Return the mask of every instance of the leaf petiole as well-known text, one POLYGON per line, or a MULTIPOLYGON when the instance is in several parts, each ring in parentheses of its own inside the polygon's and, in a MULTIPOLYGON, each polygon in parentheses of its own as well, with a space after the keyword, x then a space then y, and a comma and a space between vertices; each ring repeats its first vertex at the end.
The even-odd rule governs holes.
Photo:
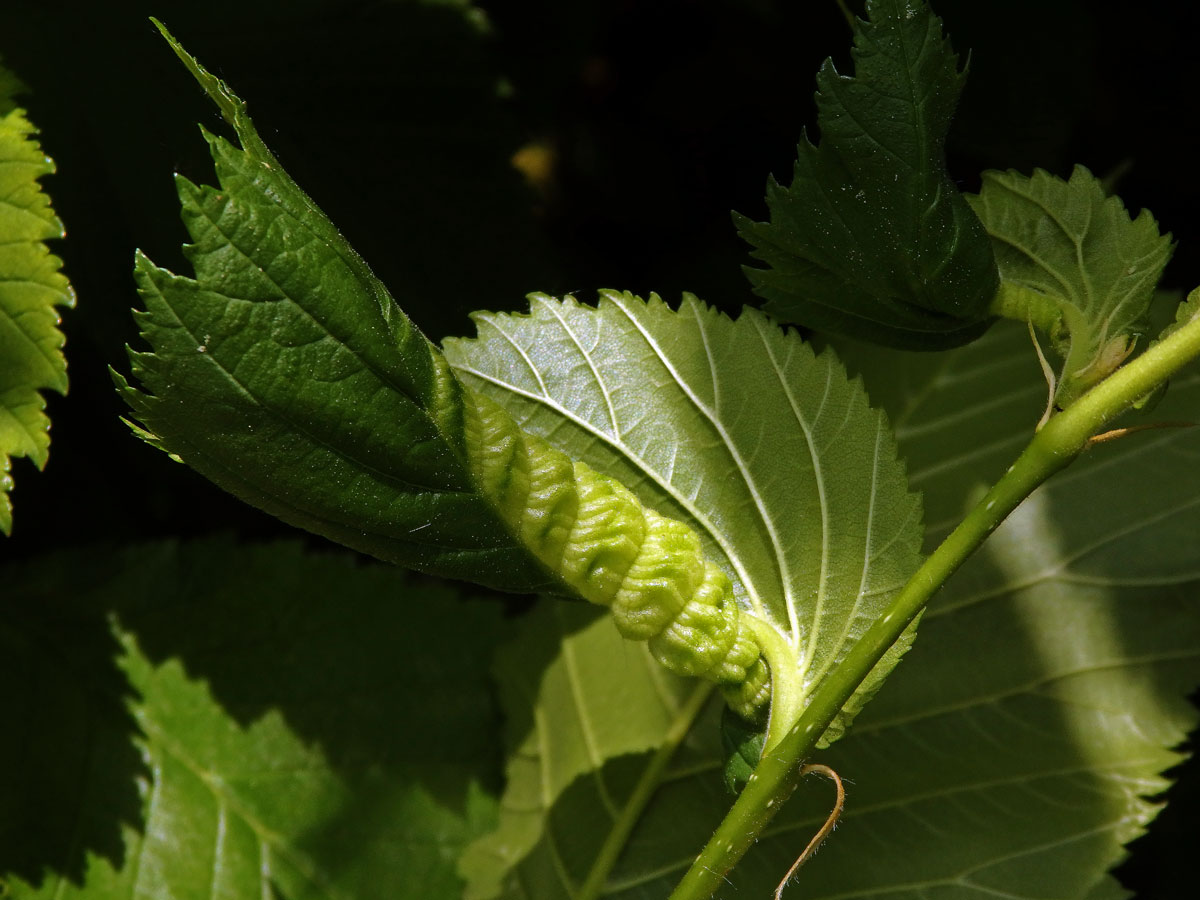
POLYGON ((796 650, 776 629, 765 621, 751 614, 742 613, 768 664, 771 675, 771 696, 767 735, 764 744, 764 753, 776 746, 799 717, 803 709, 804 695, 800 676, 804 668, 798 662, 796 650))

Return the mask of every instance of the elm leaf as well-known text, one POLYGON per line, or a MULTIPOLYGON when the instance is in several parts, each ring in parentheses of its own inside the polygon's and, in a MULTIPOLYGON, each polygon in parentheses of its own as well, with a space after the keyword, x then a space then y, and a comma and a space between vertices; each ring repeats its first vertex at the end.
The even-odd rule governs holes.
POLYGON ((48 461, 50 438, 43 388, 65 393, 68 385, 58 307, 74 306, 74 291, 60 270, 61 260, 50 254, 44 241, 63 238, 66 232, 37 181, 55 170, 54 163, 42 152, 25 112, 13 100, 21 85, 0 64, 0 204, 0 531, 7 535, 12 529, 11 458, 24 456, 41 469, 48 461))
POLYGON ((770 180, 766 191, 771 221, 758 224, 741 215, 734 216, 739 232, 767 268, 745 268, 755 292, 768 301, 766 309, 781 320, 889 345, 923 349, 951 346, 976 339, 990 323, 989 305, 998 286, 995 262, 984 229, 948 175, 944 157, 944 142, 965 77, 935 15, 921 0, 868 0, 866 21, 855 25, 854 77, 841 76, 828 59, 817 75, 819 145, 802 135, 789 188, 770 180))
MULTIPOLYGON (((648 302, 627 293, 603 292, 597 308, 533 294, 529 316, 477 313, 478 339, 445 341, 446 358, 463 382, 506 407, 521 427, 631 488, 646 505, 692 526, 703 541, 706 557, 727 570, 742 610, 773 629, 788 652, 790 672, 773 662, 775 685, 786 678, 795 680, 797 708, 919 565, 921 503, 909 490, 885 417, 871 407, 859 384, 849 380, 833 353, 816 354, 796 333, 786 333, 752 308, 733 321, 688 295, 677 313, 653 294, 648 302)), ((851 700, 824 739, 834 740, 898 660, 911 638, 911 631, 851 700)))
POLYGON ((1055 403, 1062 408, 1121 364, 1133 350, 1137 337, 1146 331, 1148 310, 1156 287, 1173 248, 1169 235, 1161 235, 1154 219, 1145 209, 1132 219, 1119 198, 1106 196, 1101 181, 1079 165, 1065 181, 1039 169, 1029 178, 1015 172, 986 172, 979 195, 968 198, 992 237, 1002 284, 993 311, 1006 317, 1029 322, 1048 335, 1063 361, 1055 392, 1055 403))

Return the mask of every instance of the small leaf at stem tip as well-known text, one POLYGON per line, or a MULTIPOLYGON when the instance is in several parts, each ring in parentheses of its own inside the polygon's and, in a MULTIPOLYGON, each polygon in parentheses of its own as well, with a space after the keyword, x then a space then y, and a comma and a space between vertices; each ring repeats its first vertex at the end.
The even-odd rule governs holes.
POLYGON ((1147 329, 1147 315, 1156 286, 1173 250, 1170 234, 1161 235, 1154 219, 1145 209, 1132 219, 1119 198, 1106 196, 1101 182, 1085 168, 1077 165, 1067 181, 1039 169, 1028 177, 1014 171, 985 173, 980 194, 968 198, 991 234, 1002 279, 992 311, 1001 316, 1031 323, 1049 337, 1062 362, 1053 402, 1062 409, 1121 365, 1133 351, 1137 340, 1147 329))

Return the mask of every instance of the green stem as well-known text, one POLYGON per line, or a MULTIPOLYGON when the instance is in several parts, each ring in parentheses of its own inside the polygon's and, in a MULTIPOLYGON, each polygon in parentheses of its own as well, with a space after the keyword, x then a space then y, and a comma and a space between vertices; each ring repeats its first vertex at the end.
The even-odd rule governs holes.
POLYGON ((707 682, 699 682, 675 718, 663 741, 644 770, 596 856, 580 889, 575 895, 575 900, 594 900, 601 895, 608 877, 620 854, 625 848, 632 831, 661 782, 667 766, 694 724, 697 717, 714 691, 715 685, 707 682))
POLYGON ((764 744, 764 752, 772 749, 782 740, 790 726, 795 723, 803 709, 803 686, 801 682, 801 673, 796 663, 797 657, 796 651, 775 628, 764 620, 747 613, 742 613, 757 642, 771 672, 771 693, 768 731, 764 744))
POLYGON ((831 721, 875 665, 946 580, 1032 491, 1076 458, 1102 428, 1200 354, 1200 316, 1092 388, 1038 431, 1011 467, 928 558, 878 619, 813 693, 807 707, 791 729, 762 759, 736 802, 672 894, 670 900, 701 900, 712 897, 724 882, 726 873, 739 861, 797 786, 799 763, 811 753, 831 721))

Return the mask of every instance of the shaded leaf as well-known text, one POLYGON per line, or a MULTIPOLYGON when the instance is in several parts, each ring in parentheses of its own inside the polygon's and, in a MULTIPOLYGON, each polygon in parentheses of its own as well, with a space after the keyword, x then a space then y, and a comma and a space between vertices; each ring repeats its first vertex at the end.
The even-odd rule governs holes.
POLYGON ((0 64, 0 214, 0 531, 8 535, 12 527, 10 458, 25 456, 41 469, 48 461, 50 419, 44 414, 45 402, 41 389, 67 392, 67 375, 57 308, 74 306, 74 294, 65 276, 60 271, 61 261, 49 253, 44 241, 65 237, 65 230, 37 181, 55 170, 53 162, 43 154, 23 109, 15 106, 14 96, 22 87, 0 64))
POLYGON ((768 264, 768 269, 746 268, 755 292, 769 301, 766 308, 779 319, 889 345, 919 348, 946 347, 976 339, 988 325, 990 303, 998 285, 996 269, 984 229, 954 185, 945 169, 944 142, 965 77, 937 19, 925 3, 914 0, 873 0, 866 5, 869 21, 856 24, 853 78, 840 75, 828 59, 817 76, 819 145, 802 136, 790 186, 785 189, 772 178, 767 187, 768 224, 735 216, 740 235, 754 247, 752 256, 768 264))
POLYGON ((358 564, 348 556, 307 555, 295 543, 240 549, 223 540, 188 545, 156 544, 125 551, 64 554, 6 571, 6 637, 43 652, 5 658, 4 684, 32 697, 38 684, 60 682, 83 699, 101 728, 80 728, 77 748, 59 746, 69 706, 12 706, 5 711, 25 743, 5 742, 5 776, 20 784, 42 785, 55 778, 71 787, 54 793, 7 791, 0 856, 6 863, 0 881, 14 897, 130 898, 138 896, 425 898, 457 895, 456 858, 463 844, 494 823, 495 804, 484 784, 490 773, 496 715, 486 683, 488 651, 501 623, 495 605, 462 602, 446 589, 417 584, 397 570, 358 564), (52 842, 85 840, 102 825, 120 846, 74 845, 82 858, 66 872, 52 842), (113 803, 115 784, 133 793, 134 812, 113 803), (115 655, 74 655, 93 643, 115 649, 115 655), (49 636, 69 662, 43 650, 49 636), (14 862, 12 836, 28 853, 14 862), (88 765, 62 767, 75 754, 88 765))
POLYGON ((1172 249, 1170 235, 1161 235, 1152 216, 1144 209, 1132 220, 1118 197, 1106 197, 1102 183, 1081 166, 1076 166, 1067 182, 1039 169, 1029 178, 1013 172, 986 172, 979 195, 968 198, 991 235, 1002 282, 993 310, 1008 318, 1031 322, 1049 336, 1063 361, 1055 401, 1061 408, 1119 366, 1130 353, 1138 336, 1146 331, 1149 306, 1172 249))
POLYGON ((1191 291, 1183 301, 1179 303, 1176 309, 1174 319, 1160 333, 1155 340, 1151 342, 1151 346, 1167 337, 1200 315, 1200 287, 1191 291))
MULTIPOLYGON (((522 427, 632 488, 647 505, 691 525, 702 538, 707 556, 729 573, 742 608, 774 629, 786 645, 796 684, 796 708, 918 566, 920 504, 908 490, 886 421, 829 352, 818 356, 796 334, 785 334, 762 314, 749 309, 735 322, 688 295, 677 314, 654 295, 647 303, 629 294, 603 292, 598 309, 534 294, 529 315, 477 314, 478 339, 446 341, 445 356, 464 383, 503 404, 522 427)), ((899 658, 901 647, 881 665, 825 736, 832 741, 899 658)), ((784 677, 779 667, 772 676, 777 687, 784 677)))
MULTIPOLYGON (((661 770, 654 768, 657 754, 672 754, 699 718, 706 733, 714 727, 711 687, 665 673, 643 646, 625 642, 607 619, 585 606, 546 602, 522 622, 519 637, 499 654, 496 672, 508 721, 506 732, 510 755, 498 829, 467 848, 460 869, 468 879, 467 900, 507 896, 573 896, 593 878, 603 844, 638 818, 637 794, 679 776, 679 759, 661 770)), ((679 752, 685 761, 696 749, 686 746, 679 752)))

